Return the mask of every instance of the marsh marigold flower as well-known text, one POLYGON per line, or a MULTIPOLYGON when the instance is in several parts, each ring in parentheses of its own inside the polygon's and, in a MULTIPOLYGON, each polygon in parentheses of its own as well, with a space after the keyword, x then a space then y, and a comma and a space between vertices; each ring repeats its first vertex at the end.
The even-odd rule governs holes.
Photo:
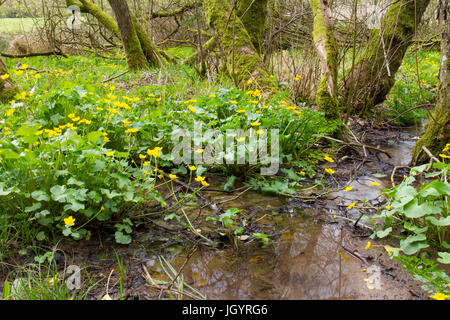
POLYGON ((64 221, 65 225, 70 226, 74 226, 75 220, 72 216, 68 216, 70 217, 64 219, 64 221))

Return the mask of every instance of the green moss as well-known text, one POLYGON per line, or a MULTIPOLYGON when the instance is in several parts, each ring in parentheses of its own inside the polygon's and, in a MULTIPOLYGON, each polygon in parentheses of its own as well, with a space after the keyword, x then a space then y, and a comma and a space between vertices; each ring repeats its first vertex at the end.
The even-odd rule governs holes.
POLYGON ((253 79, 262 90, 271 93, 275 92, 277 85, 272 81, 264 63, 253 44, 248 33, 240 20, 232 10, 230 3, 228 1, 210 0, 203 0, 203 7, 208 24, 213 26, 219 40, 219 44, 226 57, 227 63, 227 70, 230 75, 238 87, 245 88, 247 79, 253 79))
POLYGON ((262 45, 264 38, 264 34, 266 22, 268 0, 240 0, 237 5, 237 15, 241 20, 244 26, 248 33, 253 44, 260 54, 262 51, 262 45))
POLYGON ((354 101, 345 101, 348 103, 354 103, 353 112, 362 115, 369 115, 373 106, 384 101, 395 81, 395 77, 396 73, 400 67, 405 54, 408 48, 411 44, 414 33, 414 22, 416 18, 419 22, 431 0, 418 0, 414 1, 406 0, 399 0, 391 5, 381 21, 381 29, 373 30, 372 37, 364 53, 356 64, 353 70, 349 70, 357 75, 352 82, 348 82, 342 95, 349 98, 349 92, 354 92, 354 101), (385 56, 387 56, 388 65, 387 67, 385 56))
POLYGON ((118 38, 120 39, 120 32, 117 24, 115 20, 94 3, 89 1, 84 0, 80 0, 80 2, 73 0, 66 0, 66 5, 68 6, 75 5, 79 7, 81 12, 90 14, 97 18, 100 23, 107 29, 111 32, 118 38))
POLYGON ((156 46, 152 43, 151 39, 151 35, 143 28, 134 15, 132 15, 132 24, 135 31, 143 52, 149 64, 153 66, 162 66, 162 58, 158 52, 156 46))
POLYGON ((320 0, 310 0, 310 2, 314 17, 313 28, 313 39, 317 50, 319 51, 323 48, 325 52, 319 55, 322 61, 322 72, 323 76, 316 93, 316 103, 319 109, 324 112, 327 119, 337 119, 340 117, 338 107, 338 102, 336 97, 337 89, 338 49, 332 26, 328 23, 326 23, 320 0))

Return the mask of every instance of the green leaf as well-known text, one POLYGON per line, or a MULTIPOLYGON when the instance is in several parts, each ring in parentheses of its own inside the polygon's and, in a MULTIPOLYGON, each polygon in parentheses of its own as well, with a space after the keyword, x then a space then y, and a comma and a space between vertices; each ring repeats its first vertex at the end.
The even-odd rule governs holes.
POLYGON ((450 253, 446 252, 438 252, 439 258, 437 258, 437 262, 438 261, 441 263, 446 264, 450 264, 450 253))
POLYGON ((3 289, 3 299, 5 300, 9 300, 11 296, 11 292, 10 285, 8 281, 9 280, 5 280, 4 282, 3 289))
POLYGON ((228 177, 227 180, 223 186, 223 190, 228 191, 230 191, 234 189, 235 179, 236 181, 236 176, 232 175, 228 177))
POLYGON ((436 217, 432 216, 426 217, 425 219, 432 224, 436 226, 444 227, 445 226, 449 226, 450 224, 450 215, 444 218, 436 219, 436 217))
POLYGON ((437 196, 444 195, 450 195, 450 185, 449 183, 445 183, 438 180, 435 180, 423 186, 421 190, 420 194, 423 198, 429 195, 437 196))
POLYGON ((426 241, 426 235, 424 234, 418 234, 416 235, 412 235, 403 240, 400 241, 400 246, 403 252, 408 255, 414 254, 421 250, 421 249, 429 247, 428 243, 426 241))
POLYGON ((76 179, 72 177, 67 181, 67 185, 71 185, 84 186, 85 183, 81 181, 76 180, 76 179))
POLYGON ((50 199, 49 195, 45 192, 41 190, 39 190, 31 193, 31 197, 36 200, 39 201, 49 201, 50 199))
POLYGON ((6 183, 0 182, 0 196, 4 196, 8 195, 13 192, 14 188, 15 187, 11 187, 7 189, 6 188, 6 183))
POLYGON ((419 218, 429 214, 433 212, 433 206, 427 203, 423 203, 419 205, 417 199, 415 199, 410 202, 404 206, 404 213, 406 217, 411 218, 419 218))
POLYGON ((46 237, 45 233, 42 231, 41 231, 36 235, 36 239, 39 241, 43 241, 46 237))
POLYGON ((132 239, 130 235, 124 235, 122 232, 118 231, 116 232, 115 233, 115 239, 117 243, 124 244, 130 244, 132 239))
POLYGON ((89 132, 86 137, 87 137, 88 141, 94 144, 96 144, 98 140, 102 135, 102 132, 98 131, 91 131, 93 132, 89 132))
POLYGON ((62 203, 66 202, 67 194, 66 195, 67 190, 65 186, 58 185, 54 185, 50 190, 51 196, 53 200, 58 202, 62 203))
POLYGON ((25 208, 25 212, 27 213, 32 212, 36 210, 41 208, 42 204, 40 202, 36 202, 34 203, 32 204, 34 205, 25 208))
POLYGON ((383 230, 377 231, 376 234, 378 238, 383 238, 387 236, 392 230, 392 227, 390 227, 383 230))
POLYGON ((64 228, 62 233, 63 233, 64 236, 68 236, 72 234, 72 231, 70 227, 65 227, 67 228, 64 228))

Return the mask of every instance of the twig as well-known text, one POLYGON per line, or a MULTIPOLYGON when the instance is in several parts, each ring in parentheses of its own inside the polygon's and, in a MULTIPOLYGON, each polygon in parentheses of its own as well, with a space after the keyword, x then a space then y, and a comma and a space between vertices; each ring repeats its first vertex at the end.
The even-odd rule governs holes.
POLYGON ((344 141, 326 136, 321 136, 324 138, 330 140, 348 145, 354 145, 364 147, 375 150, 381 152, 385 154, 390 158, 392 158, 392 157, 388 152, 376 147, 375 147, 360 143, 344 142, 344 141))
POLYGON ((130 71, 128 70, 126 71, 125 71, 117 75, 102 81, 99 83, 105 83, 120 77, 128 73, 130 71))
POLYGON ((402 168, 411 168, 408 166, 395 166, 392 172, 391 177, 391 182, 393 187, 395 187, 394 177, 395 175, 396 170, 402 168))
POLYGON ((8 58, 24 58, 28 57, 45 56, 49 56, 53 55, 62 56, 66 58, 69 56, 61 52, 55 52, 51 51, 53 52, 34 53, 22 54, 15 54, 17 55, 0 52, 0 56, 2 56, 8 58))
POLYGON ((422 146, 422 150, 424 150, 430 158, 437 162, 442 162, 434 156, 425 146, 422 146))

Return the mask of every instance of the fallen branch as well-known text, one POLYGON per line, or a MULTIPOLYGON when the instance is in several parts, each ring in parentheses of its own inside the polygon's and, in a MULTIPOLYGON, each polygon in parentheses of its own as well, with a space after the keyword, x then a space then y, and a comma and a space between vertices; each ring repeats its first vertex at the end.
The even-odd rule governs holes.
POLYGON ((368 148, 386 154, 389 158, 393 158, 392 157, 388 152, 376 147, 375 147, 360 143, 346 142, 339 139, 333 138, 326 136, 322 136, 322 137, 332 141, 338 142, 344 144, 351 146, 360 146, 364 148, 368 148))
POLYGON ((69 56, 61 52, 55 52, 51 51, 53 52, 34 53, 22 54, 17 54, 17 55, 0 52, 0 56, 2 56, 8 58, 24 58, 28 57, 45 56, 49 56, 53 55, 62 56, 66 58, 70 57, 69 56))

